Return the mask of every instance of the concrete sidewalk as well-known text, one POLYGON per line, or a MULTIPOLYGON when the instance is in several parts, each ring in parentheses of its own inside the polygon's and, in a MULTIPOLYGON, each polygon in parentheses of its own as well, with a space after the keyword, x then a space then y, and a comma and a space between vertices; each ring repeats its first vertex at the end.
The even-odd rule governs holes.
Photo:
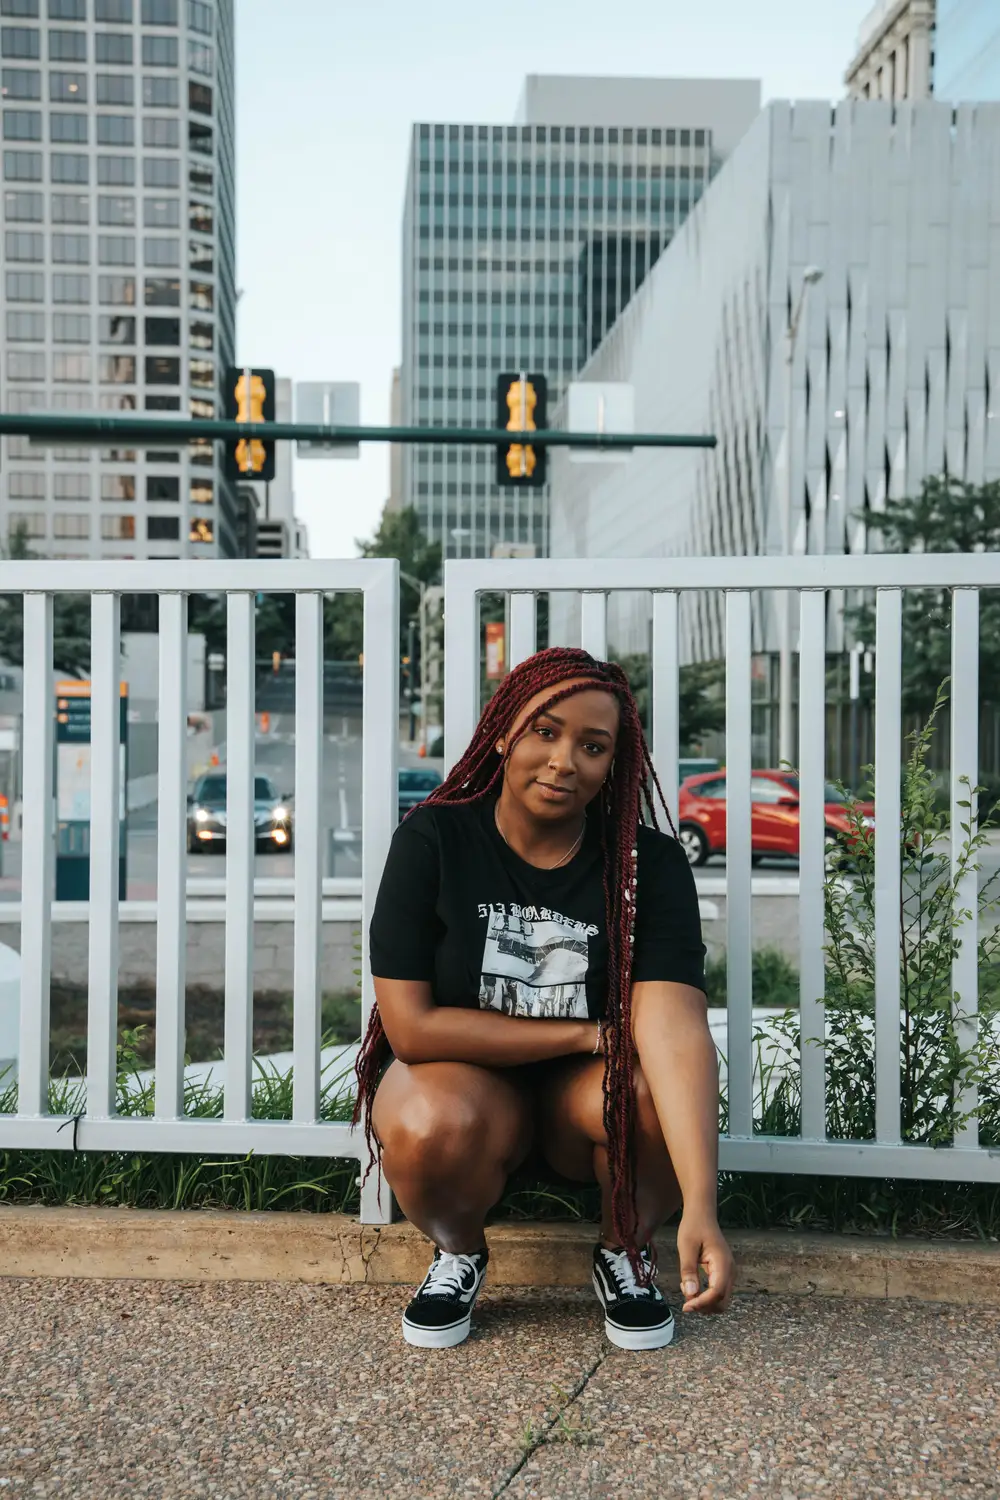
POLYGON ((616 1351, 604 1340, 596 1300, 587 1290, 497 1289, 484 1293, 473 1338, 458 1350, 427 1353, 403 1345, 398 1320, 407 1292, 399 1287, 10 1279, 0 1298, 0 1488, 13 1495, 108 1500, 127 1495, 189 1500, 205 1497, 482 1497, 696 1497, 701 1500, 904 1497, 996 1496, 1000 1490, 1000 1307, 743 1295, 724 1319, 683 1319, 675 1345, 640 1356, 616 1351))

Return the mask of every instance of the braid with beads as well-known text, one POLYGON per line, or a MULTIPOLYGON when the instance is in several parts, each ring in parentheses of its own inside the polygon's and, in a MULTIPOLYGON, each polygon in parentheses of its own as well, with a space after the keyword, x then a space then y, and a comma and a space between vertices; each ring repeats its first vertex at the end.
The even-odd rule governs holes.
MULTIPOLYGON (((654 799, 657 793, 673 833, 677 837, 643 734, 637 707, 624 672, 617 664, 599 661, 583 650, 552 647, 533 656, 509 672, 485 707, 470 746, 440 787, 436 788, 423 804, 466 805, 482 801, 501 788, 506 759, 535 720, 563 699, 593 688, 613 694, 619 704, 620 724, 612 768, 598 797, 608 946, 608 983, 606 1012, 601 1026, 604 1054, 603 1115, 612 1188, 612 1227, 638 1273, 644 1274, 635 1242, 637 1219, 635 1206, 634 1077, 631 1013, 631 979, 637 879, 637 829, 641 822, 658 828, 654 799), (553 691, 512 737, 509 732, 527 702, 550 687, 553 691), (496 741, 505 738, 504 757, 497 757, 496 741)), ((358 1090, 352 1123, 362 1120, 371 1157, 368 1172, 377 1156, 370 1118, 381 1066, 391 1051, 375 1004, 356 1064, 358 1090)))

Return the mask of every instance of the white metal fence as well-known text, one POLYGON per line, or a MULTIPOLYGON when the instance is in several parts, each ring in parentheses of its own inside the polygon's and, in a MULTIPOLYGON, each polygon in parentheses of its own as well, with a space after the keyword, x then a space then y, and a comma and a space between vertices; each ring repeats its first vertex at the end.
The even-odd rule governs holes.
MULTIPOLYGON (((395 561, 346 562, 110 563, 0 562, 0 594, 23 593, 25 611, 22 980, 18 1114, 0 1116, 0 1146, 11 1148, 285 1154, 365 1158, 365 1145, 347 1126, 319 1122, 322 892, 319 806, 322 759, 323 593, 356 590, 364 593, 363 850, 364 1014, 373 1000, 367 961, 367 925, 397 814, 398 678, 398 571, 395 561), (291 1121, 251 1119, 254 671, 254 594, 258 590, 296 593, 296 804, 293 1109, 291 1121), (228 853, 225 882, 225 1086, 222 1119, 184 1115, 186 592, 193 587, 228 599, 228 853), (158 870, 155 1113, 147 1119, 115 1115, 118 910, 118 758, 119 596, 152 592, 160 597, 158 870), (48 1113, 49 986, 54 843, 52 654, 53 598, 62 592, 92 595, 92 803, 87 1105, 80 1120, 48 1113)), ((1000 557, 977 556, 457 562, 446 565, 445 758, 453 764, 475 728, 480 688, 479 594, 510 592, 510 660, 516 664, 535 649, 535 594, 554 591, 582 592, 582 643, 597 656, 606 654, 606 595, 617 588, 653 593, 653 751, 671 810, 676 815, 679 736, 677 618, 679 593, 687 589, 723 589, 727 597, 727 856, 729 1132, 721 1144, 725 1168, 1000 1182, 1000 1152, 980 1148, 974 1119, 945 1150, 901 1143, 899 1055, 900 684, 902 598, 907 587, 953 587, 952 804, 964 774, 976 783, 979 588, 1000 586, 1000 557), (877 588, 876 691, 876 1142, 826 1141, 823 970, 825 590, 877 588), (802 1135, 794 1139, 754 1136, 752 1071, 750 714, 751 590, 801 589, 800 884, 802 1135)), ((963 1046, 976 1035, 976 929, 973 921, 953 967, 953 988, 961 997, 963 1046)), ((376 1223, 388 1213, 372 1173, 362 1199, 362 1218, 376 1223)), ((959 906, 976 911, 976 874, 971 870, 958 891, 959 906)), ((970 1087, 959 1106, 975 1112, 977 1094, 970 1087)))
MULTIPOLYGON (((479 595, 509 594, 509 663, 513 666, 535 651, 535 597, 542 592, 581 593, 581 644, 598 658, 607 653, 607 596, 616 590, 652 593, 652 753, 672 816, 677 820, 679 739, 677 622, 679 594, 692 590, 726 591, 727 949, 729 1131, 721 1143, 721 1164, 728 1169, 1000 1182, 1000 1151, 979 1147, 976 1118, 961 1126, 950 1149, 902 1143, 900 1096, 900 820, 902 603, 905 589, 952 587, 951 827, 968 820, 961 777, 977 784, 979 641, 979 589, 1000 587, 1000 557, 993 555, 878 555, 848 557, 619 559, 455 562, 446 566, 445 629, 445 756, 449 766, 461 755, 475 725, 480 687, 479 595), (876 970, 875 1033, 876 1141, 827 1141, 824 1039, 824 846, 826 590, 876 589, 875 918, 876 970), (800 1002, 802 1118, 799 1138, 754 1135, 751 951, 751 592, 790 589, 801 594, 800 663, 800 1002)), ((977 874, 970 869, 958 884, 956 910, 971 910, 952 972, 959 1044, 968 1049, 977 1036, 977 874)), ((960 1114, 977 1111, 977 1091, 970 1086, 957 1102, 960 1114)))
MULTIPOLYGON (((362 910, 370 913, 397 815, 398 681, 398 564, 392 560, 344 562, 66 563, 36 561, 0 563, 0 593, 24 595, 24 806, 21 923, 22 973, 17 1114, 0 1116, 0 1145, 11 1148, 358 1156, 360 1147, 348 1126, 319 1122, 320 1078, 322 863, 320 805, 323 744, 323 595, 335 591, 361 591, 364 597, 363 814, 362 910), (254 725, 255 593, 296 594, 296 802, 293 1107, 291 1121, 251 1120, 254 878, 254 725), (224 1108, 220 1120, 184 1116, 186 849, 187 593, 193 589, 227 598, 227 852, 225 890, 224 1108), (147 1119, 115 1115, 118 945, 120 595, 159 595, 158 735, 159 739, 155 1113, 147 1119), (54 843, 54 700, 52 694, 53 600, 65 593, 91 594, 91 815, 86 1112, 78 1120, 49 1113, 49 1005, 54 843)), ((363 1206, 366 1219, 383 1217, 372 1175, 363 1206)), ((364 964, 364 1011, 373 999, 368 962, 364 964)))

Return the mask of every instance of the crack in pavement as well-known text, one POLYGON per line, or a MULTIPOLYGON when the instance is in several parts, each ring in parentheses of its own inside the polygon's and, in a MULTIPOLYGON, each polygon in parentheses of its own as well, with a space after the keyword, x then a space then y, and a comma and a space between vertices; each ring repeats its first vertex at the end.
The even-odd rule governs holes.
POLYGON ((491 1492, 490 1500, 497 1500, 508 1491, 513 1481, 522 1471, 538 1450, 547 1443, 555 1427, 577 1400, 610 1353, 610 1347, 605 1347, 568 1393, 565 1401, 554 1413, 551 1418, 525 1448, 518 1462, 508 1470, 498 1487, 491 1492))

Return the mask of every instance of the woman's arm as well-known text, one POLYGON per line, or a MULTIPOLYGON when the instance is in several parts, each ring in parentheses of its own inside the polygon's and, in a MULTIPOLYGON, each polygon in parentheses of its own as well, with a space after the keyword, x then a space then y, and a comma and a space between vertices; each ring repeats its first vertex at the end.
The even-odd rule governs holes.
POLYGON ((403 1063, 444 1062, 464 1062, 495 1067, 510 1067, 578 1053, 594 1052, 597 1038, 597 1023, 584 1020, 561 1020, 512 1017, 494 1011, 435 1005, 429 982, 375 978, 374 984, 382 1023, 394 1054, 403 1063))
POLYGON ((632 992, 633 1039, 683 1197, 683 1213, 677 1236, 682 1287, 686 1299, 683 1310, 722 1311, 728 1305, 733 1285, 733 1260, 717 1221, 719 1076, 716 1051, 707 1020, 706 997, 702 991, 686 984, 653 981, 636 983, 632 992), (703 1293, 699 1291, 698 1268, 702 1263, 708 1272, 709 1286, 703 1293))

